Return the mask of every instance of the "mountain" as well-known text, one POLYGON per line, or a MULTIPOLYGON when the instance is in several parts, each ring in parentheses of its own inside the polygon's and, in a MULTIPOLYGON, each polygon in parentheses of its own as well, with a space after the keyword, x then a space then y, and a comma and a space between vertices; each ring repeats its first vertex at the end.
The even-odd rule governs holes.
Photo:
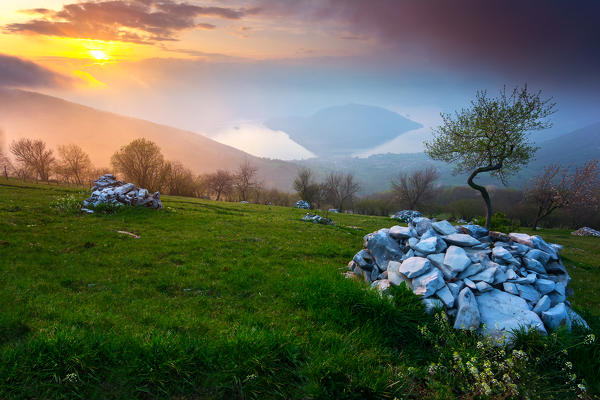
POLYGON ((62 144, 74 143, 80 145, 90 156, 96 167, 108 167, 111 155, 121 147, 137 138, 143 137, 153 141, 160 146, 166 159, 179 161, 196 173, 206 173, 221 169, 233 170, 246 159, 258 168, 259 177, 267 186, 291 191, 291 184, 298 167, 293 163, 256 157, 198 134, 143 120, 101 111, 57 98, 37 93, 18 90, 0 89, 0 128, 4 133, 6 145, 15 139, 25 137, 42 139, 53 149, 62 144))
POLYGON ((293 140, 318 156, 330 156, 349 155, 356 152, 372 148, 391 140, 403 133, 422 127, 419 123, 410 120, 394 112, 379 107, 355 104, 342 105, 323 109, 308 117, 292 117, 272 119, 264 123, 271 129, 284 131, 293 140))

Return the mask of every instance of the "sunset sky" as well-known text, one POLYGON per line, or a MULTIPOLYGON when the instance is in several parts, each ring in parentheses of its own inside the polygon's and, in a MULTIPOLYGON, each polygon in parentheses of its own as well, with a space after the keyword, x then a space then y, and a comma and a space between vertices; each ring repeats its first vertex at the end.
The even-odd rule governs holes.
POLYGON ((448 112, 466 105, 477 89, 496 91, 503 85, 528 84, 558 101, 556 129, 569 130, 599 120, 600 96, 600 1, 518 0, 490 1, 470 0, 439 1, 281 0, 178 1, 164 0, 116 0, 98 1, 6 0, 0 1, 0 86, 22 88, 43 92, 84 104, 200 132, 218 133, 235 121, 263 121, 268 118, 292 115, 306 115, 328 106, 351 103, 382 106, 429 126, 436 123, 440 111, 448 112))

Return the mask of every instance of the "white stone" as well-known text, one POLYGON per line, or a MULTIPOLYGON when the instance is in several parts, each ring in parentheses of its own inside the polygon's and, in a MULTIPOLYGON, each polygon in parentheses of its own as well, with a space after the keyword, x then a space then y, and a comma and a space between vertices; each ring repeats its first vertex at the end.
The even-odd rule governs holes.
POLYGON ((427 230, 431 228, 431 220, 427 218, 423 217, 418 217, 413 219, 410 223, 410 225, 414 227, 416 231, 419 236, 424 234, 427 230))
POLYGON ((372 283, 371 286, 372 289, 376 289, 379 293, 383 293, 389 290, 390 286, 390 281, 386 279, 381 279, 383 280, 377 280, 372 283))
POLYGON ((477 288, 474 282, 467 278, 464 279, 464 284, 468 287, 473 290, 476 290, 477 288))
POLYGON ((477 301, 472 291, 468 288, 463 288, 460 292, 457 300, 458 304, 458 312, 455 320, 454 327, 456 329, 474 330, 478 328, 480 324, 480 319, 481 317, 477 301))
POLYGON ((480 281, 475 284, 476 287, 479 292, 484 292, 488 291, 492 289, 492 286, 488 284, 489 283, 482 281, 480 281))
POLYGON ((468 278, 474 282, 482 281, 486 282, 490 284, 494 283, 494 277, 499 268, 494 267, 490 267, 492 268, 488 268, 481 272, 473 276, 472 276, 468 278))
POLYGON ((426 258, 418 257, 410 257, 402 262, 399 268, 399 272, 408 278, 414 278, 424 274, 431 270, 432 267, 430 262, 426 258))
POLYGON ((555 282, 552 281, 547 279, 537 279, 535 283, 535 286, 538 291, 543 295, 549 293, 554 290, 556 286, 555 282))
POLYGON ((465 270, 458 274, 458 279, 461 279, 468 278, 479 273, 484 270, 485 267, 480 263, 471 263, 465 270))
POLYGON ((503 284, 503 288, 505 292, 515 295, 519 296, 519 292, 517 287, 514 283, 506 282, 504 283, 503 284))
POLYGON ((517 288, 519 292, 519 296, 528 301, 535 303, 539 300, 541 296, 540 294, 533 286, 524 284, 516 284, 517 288))
POLYGON ((533 247, 533 242, 531 236, 527 234, 521 233, 509 233, 509 237, 512 241, 531 247, 533 247))
POLYGON ((420 275, 413 279, 412 284, 412 289, 415 294, 420 295, 424 297, 428 297, 433 295, 439 289, 445 285, 444 278, 443 280, 442 274, 436 267, 431 270, 423 275, 420 275))
POLYGON ((569 331, 571 328, 571 323, 566 307, 564 303, 559 303, 546 311, 542 312, 542 318, 547 327, 553 330, 555 330, 561 326, 566 326, 569 331))
POLYGON ((426 313, 430 314, 437 309, 438 309, 443 307, 443 303, 441 300, 433 298, 423 298, 422 301, 425 306, 425 309, 426 313))
POLYGON ((548 263, 550 259, 551 255, 541 250, 537 249, 532 249, 527 252, 526 257, 532 259, 533 259, 544 265, 548 263))
POLYGON ((493 258, 495 262, 503 261, 506 263, 514 264, 516 265, 520 265, 520 264, 514 257, 506 248, 499 246, 493 248, 492 253, 493 258))
POLYGON ((436 292, 436 296, 442 300, 442 302, 447 306, 445 307, 452 308, 454 305, 455 299, 451 291, 448 287, 449 286, 445 285, 436 292))
POLYGON ((444 221, 440 221, 432 223, 432 228, 436 231, 442 235, 450 235, 458 232, 456 230, 447 220, 442 220, 444 221))
POLYGON ((454 245, 468 247, 480 244, 481 242, 471 236, 466 234, 455 233, 448 235, 442 237, 448 244, 454 245))
POLYGON ((526 257, 524 257, 523 260, 526 268, 537 273, 544 274, 548 273, 547 272, 544 266, 538 260, 526 257))
POLYGON ((533 310, 536 314, 540 315, 541 312, 546 311, 551 308, 551 302, 550 298, 546 295, 543 295, 537 303, 533 310))
POLYGON ((456 298, 464 286, 464 282, 460 280, 459 281, 453 282, 449 282, 446 284, 449 289, 454 297, 456 298))
POLYGON ((579 326, 585 329, 590 329, 590 328, 586 321, 577 313, 571 308, 567 305, 566 309, 572 324, 573 325, 579 326))
POLYGON ((418 236, 415 230, 409 227, 397 226, 397 225, 390 228, 389 233, 390 236, 395 239, 405 239, 418 236))
POLYGON ((500 342, 506 343, 510 338, 512 331, 522 327, 527 330, 532 329, 536 329, 546 334, 544 326, 539 316, 530 310, 528 304, 524 299, 496 289, 492 289, 479 295, 476 297, 481 317, 481 323, 485 325, 482 329, 482 333, 500 342))
POLYGON ((446 250, 446 252, 444 259, 444 265, 452 272, 457 274, 465 270, 471 263, 471 261, 464 250, 460 247, 452 245, 446 250))
POLYGON ((388 265, 388 279, 390 283, 396 286, 399 286, 402 282, 406 281, 406 279, 403 275, 399 273, 399 269, 401 265, 401 263, 396 261, 390 261, 388 265))
POLYGON ((414 250, 422 253, 429 254, 436 253, 437 244, 438 238, 434 236, 435 237, 431 237, 424 239, 422 239, 415 245, 414 250))

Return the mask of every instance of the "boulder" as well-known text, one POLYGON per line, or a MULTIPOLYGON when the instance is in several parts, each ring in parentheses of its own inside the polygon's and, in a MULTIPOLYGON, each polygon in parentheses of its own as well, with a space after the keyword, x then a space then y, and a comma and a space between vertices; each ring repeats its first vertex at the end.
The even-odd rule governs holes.
POLYGON ((478 225, 470 224, 466 225, 462 225, 459 229, 461 232, 472 236, 479 239, 480 238, 484 238, 482 237, 488 236, 489 232, 487 229, 478 225))
POLYGON ((455 282, 449 282, 446 284, 452 294, 454 298, 456 298, 464 286, 464 282, 462 281, 457 281, 455 282))
POLYGON ((546 279, 537 279, 535 283, 536 290, 537 289, 540 293, 540 294, 544 295, 551 292, 555 289, 556 285, 554 281, 546 279))
POLYGON ((422 239, 415 245, 414 250, 420 252, 424 254, 432 254, 438 252, 436 250, 438 246, 438 238, 434 236, 435 237, 431 237, 424 239, 422 239))
POLYGON ((437 291, 436 294, 437 297, 440 298, 446 307, 451 308, 454 306, 455 298, 451 291, 447 285, 445 285, 437 291))
POLYGON ((387 272, 388 274, 388 279, 390 283, 396 286, 399 286, 402 282, 406 281, 406 280, 405 276, 400 273, 399 270, 401 263, 397 261, 390 261, 388 264, 388 268, 387 272))
POLYGON ((443 265, 449 269, 454 276, 463 271, 471 264, 471 261, 463 248, 456 246, 452 245, 448 247, 445 253, 443 265))
POLYGON ((519 292, 519 296, 524 299, 530 302, 535 304, 539 300, 541 296, 540 294, 533 286, 525 284, 516 284, 517 288, 519 292))
POLYGON ((480 292, 484 292, 488 291, 492 289, 492 286, 486 282, 482 281, 478 282, 476 282, 475 285, 478 291, 480 292))
POLYGON ((444 221, 433 222, 431 225, 433 229, 441 235, 449 235, 457 233, 456 229, 446 220, 442 220, 444 221))
POLYGON ((538 261, 538 260, 531 258, 524 257, 523 259, 525 266, 527 269, 540 274, 545 274, 547 273, 546 269, 543 264, 538 261))
POLYGON ((533 310, 533 312, 534 312, 539 315, 543 312, 548 310, 551 306, 551 302, 550 298, 546 295, 543 295, 538 301, 533 310))
POLYGON ((520 265, 520 262, 516 260, 512 254, 505 248, 501 246, 493 247, 492 254, 492 258, 495 262, 500 263, 512 264, 516 265, 520 265))
POLYGON ((468 278, 474 275, 478 274, 486 268, 480 263, 471 263, 466 269, 458 274, 457 278, 459 279, 463 279, 468 278))
POLYGON ((566 305, 567 312, 569 316, 572 325, 575 325, 585 329, 589 330, 590 328, 586 321, 577 313, 570 307, 566 305))
POLYGON ((414 218, 420 217, 422 216, 420 212, 413 210, 401 210, 403 211, 398 211, 398 212, 391 216, 391 218, 399 220, 405 223, 407 223, 411 222, 414 218))
POLYGON ((476 297, 481 317, 481 323, 485 325, 482 329, 482 333, 500 342, 506 343, 510 338, 513 331, 522 328, 527 330, 532 329, 536 329, 541 332, 546 333, 543 323, 539 316, 531 311, 526 301, 519 297, 493 288, 492 290, 482 293, 476 297))
POLYGON ((295 208, 306 209, 310 209, 312 208, 309 202, 304 200, 300 200, 293 204, 295 208))
POLYGON ((392 226, 389 231, 389 235, 396 240, 405 239, 406 239, 418 236, 416 232, 413 228, 409 227, 404 227, 396 225, 397 226, 392 226))
POLYGON ((468 247, 480 244, 480 241, 471 236, 466 234, 455 233, 448 235, 442 237, 448 244, 464 247, 468 247))
POLYGON ((163 208, 159 192, 155 192, 152 196, 146 189, 141 189, 132 183, 126 183, 118 180, 111 174, 105 174, 94 182, 91 195, 88 199, 84 200, 83 204, 86 209, 97 207, 102 204, 124 205, 135 206, 143 206, 156 209, 163 208))
POLYGON ((434 294, 445 285, 445 283, 441 272, 438 269, 434 268, 428 272, 413 279, 412 284, 412 289, 415 294, 420 295, 424 297, 428 297, 434 294))
POLYGON ((388 262, 392 260, 397 261, 401 260, 402 254, 398 242, 391 238, 387 231, 383 230, 380 230, 373 236, 368 239, 366 247, 369 251, 378 266, 380 271, 385 271, 388 267, 388 262))
POLYGON ((565 304, 561 302, 546 311, 543 311, 541 316, 544 322, 550 329, 555 330, 561 326, 565 326, 569 331, 571 328, 571 321, 565 305, 565 304))
POLYGON ((510 233, 508 236, 511 240, 515 242, 520 243, 529 247, 534 247, 532 238, 530 235, 523 233, 510 233))
POLYGON ((399 272, 407 278, 415 278, 428 272, 432 269, 431 264, 428 259, 420 257, 410 257, 402 262, 399 268, 399 272))
POLYGON ((572 235, 577 236, 586 237, 584 236, 600 237, 600 231, 598 231, 589 227, 583 227, 571 233, 572 235))
POLYGON ((526 257, 533 259, 544 265, 548 263, 550 259, 551 255, 541 250, 537 249, 532 249, 527 252, 526 257))
POLYGON ((515 295, 519 296, 519 292, 517 287, 516 284, 508 282, 504 282, 506 283, 503 283, 503 288, 505 292, 515 295))
POLYGON ((454 325, 454 329, 476 330, 480 326, 480 317, 481 319, 478 303, 472 291, 468 288, 463 288, 460 292, 457 300, 458 306, 458 310, 454 325))
POLYGON ((498 268, 496 267, 492 267, 484 270, 468 278, 474 282, 483 281, 488 283, 489 284, 493 284, 494 282, 494 277, 498 270, 498 268))
POLYGON ((413 219, 410 223, 410 224, 416 231, 419 236, 423 235, 427 230, 431 228, 432 224, 431 220, 427 218, 423 217, 416 217, 418 218, 413 218, 413 219))

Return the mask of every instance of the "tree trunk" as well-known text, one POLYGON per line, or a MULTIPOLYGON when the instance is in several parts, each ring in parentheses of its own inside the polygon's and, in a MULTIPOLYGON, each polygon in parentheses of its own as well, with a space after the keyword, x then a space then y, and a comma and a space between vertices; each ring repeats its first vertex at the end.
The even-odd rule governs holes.
POLYGON ((467 182, 469 186, 476 190, 480 192, 482 197, 485 202, 487 210, 486 223, 486 229, 490 230, 492 215, 492 210, 490 198, 486 188, 483 186, 476 184, 473 180, 479 173, 483 172, 487 172, 500 169, 502 166, 502 162, 494 166, 481 167, 473 171, 469 177, 467 182))

